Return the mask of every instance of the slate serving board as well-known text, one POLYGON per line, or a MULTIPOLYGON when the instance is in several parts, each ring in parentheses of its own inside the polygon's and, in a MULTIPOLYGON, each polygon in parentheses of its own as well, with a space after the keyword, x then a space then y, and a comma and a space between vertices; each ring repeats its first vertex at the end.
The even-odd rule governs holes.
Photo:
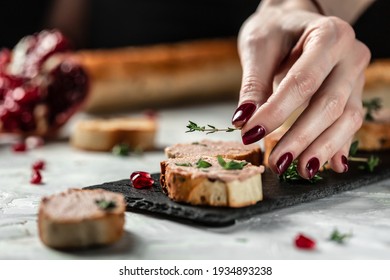
POLYGON ((121 180, 88 187, 85 189, 93 189, 100 188, 121 193, 125 196, 128 211, 143 213, 162 217, 180 222, 198 224, 207 226, 220 227, 234 224, 236 220, 244 219, 256 215, 268 212, 277 209, 315 200, 370 184, 384 179, 390 177, 390 150, 377 155, 381 158, 381 163, 373 173, 360 170, 357 163, 350 163, 350 171, 343 174, 338 174, 330 170, 322 172, 321 175, 324 179, 313 184, 304 182, 291 184, 279 181, 276 175, 268 170, 262 175, 264 200, 252 206, 234 209, 235 208, 206 207, 194 206, 173 202, 163 193, 159 181, 159 174, 152 175, 155 180, 154 186, 150 189, 137 189, 132 187, 129 179, 121 180))

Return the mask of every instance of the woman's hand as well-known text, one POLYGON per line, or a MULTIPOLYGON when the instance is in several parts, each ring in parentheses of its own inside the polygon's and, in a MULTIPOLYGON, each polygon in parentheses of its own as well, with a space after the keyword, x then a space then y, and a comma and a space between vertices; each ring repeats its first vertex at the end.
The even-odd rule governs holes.
POLYGON ((355 38, 354 30, 347 22, 335 17, 329 17, 319 14, 313 2, 307 0, 271 1, 264 0, 257 12, 248 19, 241 29, 239 37, 239 50, 243 71, 243 77, 238 108, 233 116, 232 122, 237 127, 242 127, 242 138, 245 145, 258 141, 284 123, 294 111, 304 108, 302 113, 273 150, 269 158, 269 164, 272 170, 279 174, 283 173, 294 159, 299 159, 298 170, 303 178, 312 178, 321 166, 327 161, 336 172, 346 172, 348 168, 347 156, 353 135, 361 126, 363 119, 363 112, 361 96, 364 83, 364 71, 370 60, 370 52, 366 46, 355 38))

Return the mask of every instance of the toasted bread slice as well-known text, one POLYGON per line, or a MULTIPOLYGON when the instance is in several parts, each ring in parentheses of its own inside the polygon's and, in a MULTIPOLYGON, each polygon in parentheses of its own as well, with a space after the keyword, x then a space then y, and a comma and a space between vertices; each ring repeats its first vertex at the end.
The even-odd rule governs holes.
MULTIPOLYGON (((263 166, 256 166, 249 163, 244 166, 241 170, 225 170, 218 162, 217 157, 207 157, 205 156, 201 159, 211 164, 209 168, 198 168, 197 163, 200 157, 190 157, 170 159, 161 162, 161 184, 168 197, 177 202, 183 202, 195 205, 221 206, 238 208, 255 204, 263 199, 262 189, 261 174, 265 171, 263 166)), ((228 162, 231 160, 225 158, 224 160, 228 162)))
POLYGON ((39 234, 40 238, 44 244, 50 247, 62 249, 66 249, 86 247, 96 245, 105 245, 113 243, 119 240, 123 234, 125 203, 123 195, 98 189, 96 190, 86 190, 70 189, 68 191, 43 198, 39 206, 38 224, 39 234))
POLYGON ((239 142, 233 141, 220 141, 206 140, 206 139, 199 142, 186 143, 182 144, 176 144, 165 149, 166 157, 173 158, 177 158, 197 156, 216 156, 220 155, 226 158, 238 160, 244 160, 253 164, 254 165, 260 165, 262 159, 262 155, 261 150, 259 146, 255 144, 249 145, 245 145, 239 142))
POLYGON ((140 117, 138 118, 120 118, 106 119, 84 120, 77 123, 71 137, 71 142, 73 146, 81 149, 97 151, 109 151, 117 144, 127 144, 131 148, 136 149, 149 150, 154 147, 154 142, 157 126, 155 119, 146 117, 140 117))

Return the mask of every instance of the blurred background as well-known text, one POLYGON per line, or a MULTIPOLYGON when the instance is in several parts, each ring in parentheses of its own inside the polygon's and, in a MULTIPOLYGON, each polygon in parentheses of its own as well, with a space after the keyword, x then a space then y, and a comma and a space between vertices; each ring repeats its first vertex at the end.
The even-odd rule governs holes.
MULTIPOLYGON (((185 1, 177 0, 117 0, 113 1, 101 0, 40 0, 34 1, 12 0, 2 0, 0 6, 1 15, 0 20, 1 27, 0 46, 11 48, 24 36, 41 30, 45 28, 58 28, 73 40, 75 48, 110 48, 126 46, 134 46, 208 38, 236 36, 241 25, 249 15, 253 14, 260 0, 189 0, 185 1)), ((354 25, 358 38, 369 46, 373 55, 373 59, 390 56, 390 1, 382 0, 377 0, 354 25)))

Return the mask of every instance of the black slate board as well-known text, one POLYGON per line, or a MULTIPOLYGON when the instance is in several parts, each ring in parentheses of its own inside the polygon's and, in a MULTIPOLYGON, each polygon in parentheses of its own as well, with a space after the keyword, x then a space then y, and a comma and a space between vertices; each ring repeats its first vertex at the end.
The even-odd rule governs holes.
POLYGON ((231 208, 209 207, 204 207, 181 204, 171 201, 162 191, 159 181, 159 174, 152 175, 155 180, 155 185, 150 189, 137 189, 131 186, 130 180, 128 179, 87 187, 86 189, 91 189, 100 188, 121 193, 125 196, 128 211, 136 212, 155 215, 181 222, 198 224, 208 226, 219 227, 234 224, 236 220, 248 218, 254 215, 265 213, 277 209, 315 200, 370 184, 384 179, 390 177, 390 151, 377 155, 381 158, 381 163, 373 173, 360 170, 357 163, 350 163, 350 170, 348 173, 338 174, 332 171, 324 171, 321 175, 324 179, 314 184, 306 183, 296 183, 292 184, 280 182, 276 175, 268 170, 262 175, 264 200, 252 206, 237 209, 231 208))

